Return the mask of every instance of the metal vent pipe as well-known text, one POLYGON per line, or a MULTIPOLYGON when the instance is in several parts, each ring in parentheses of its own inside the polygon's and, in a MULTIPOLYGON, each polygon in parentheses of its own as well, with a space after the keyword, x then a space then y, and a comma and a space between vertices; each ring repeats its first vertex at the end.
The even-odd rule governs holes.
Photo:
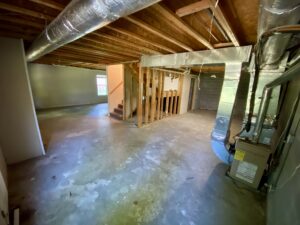
MULTIPOLYGON (((265 32, 273 28, 284 25, 291 25, 298 24, 300 19, 300 7, 299 0, 261 0, 258 30, 258 39, 265 32)), ((268 38, 264 46, 264 49, 262 55, 262 66, 271 66, 278 65, 279 60, 281 59, 288 46, 292 34, 285 34, 275 33, 274 35, 268 38)))
POLYGON ((52 21, 32 44, 26 53, 26 58, 28 62, 33 61, 50 52, 58 48, 100 28, 120 18, 128 15, 147 7, 160 1, 161 0, 72 0, 62 12, 52 21))

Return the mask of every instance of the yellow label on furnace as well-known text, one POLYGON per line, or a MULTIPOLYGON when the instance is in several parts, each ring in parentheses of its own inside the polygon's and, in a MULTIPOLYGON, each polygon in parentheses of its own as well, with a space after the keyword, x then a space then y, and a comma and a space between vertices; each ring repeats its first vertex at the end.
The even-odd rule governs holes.
POLYGON ((244 158, 246 153, 245 152, 245 151, 240 150, 236 150, 234 157, 235 160, 243 161, 244 158))

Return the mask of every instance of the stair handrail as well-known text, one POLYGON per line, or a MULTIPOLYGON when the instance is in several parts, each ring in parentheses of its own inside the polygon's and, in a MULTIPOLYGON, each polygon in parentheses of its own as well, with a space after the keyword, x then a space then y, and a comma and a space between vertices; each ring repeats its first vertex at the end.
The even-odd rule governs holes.
POLYGON ((109 92, 109 95, 113 94, 123 83, 123 81, 121 81, 113 90, 109 92))

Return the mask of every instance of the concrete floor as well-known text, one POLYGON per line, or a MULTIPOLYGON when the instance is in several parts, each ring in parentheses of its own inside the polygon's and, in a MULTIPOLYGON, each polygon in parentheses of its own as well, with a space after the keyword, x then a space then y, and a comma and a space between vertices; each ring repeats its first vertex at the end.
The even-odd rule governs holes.
POLYGON ((265 225, 265 197, 258 193, 249 191, 225 176, 227 167, 218 160, 210 149, 210 132, 214 124, 215 112, 202 111, 171 117, 151 124, 139 129, 130 123, 113 120, 106 116, 107 110, 107 105, 103 105, 78 107, 58 110, 44 111, 38 115, 43 137, 47 142, 47 155, 42 157, 9 167, 9 191, 11 207, 21 207, 21 225, 133 225, 137 224, 164 225, 265 225))

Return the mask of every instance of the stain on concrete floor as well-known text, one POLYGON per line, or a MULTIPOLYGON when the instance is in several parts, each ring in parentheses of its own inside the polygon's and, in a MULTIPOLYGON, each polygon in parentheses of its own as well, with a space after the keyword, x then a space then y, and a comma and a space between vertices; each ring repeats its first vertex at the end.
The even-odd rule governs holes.
POLYGON ((38 115, 43 137, 47 137, 47 155, 9 167, 9 194, 11 207, 20 206, 22 225, 138 225, 146 224, 157 225, 265 225, 265 199, 263 195, 240 187, 224 175, 228 167, 221 163, 214 155, 210 148, 210 132, 214 124, 215 112, 199 111, 169 118, 151 124, 139 129, 129 123, 116 121, 106 116, 107 104, 102 105, 77 107, 73 109, 50 110, 44 111, 38 115))

